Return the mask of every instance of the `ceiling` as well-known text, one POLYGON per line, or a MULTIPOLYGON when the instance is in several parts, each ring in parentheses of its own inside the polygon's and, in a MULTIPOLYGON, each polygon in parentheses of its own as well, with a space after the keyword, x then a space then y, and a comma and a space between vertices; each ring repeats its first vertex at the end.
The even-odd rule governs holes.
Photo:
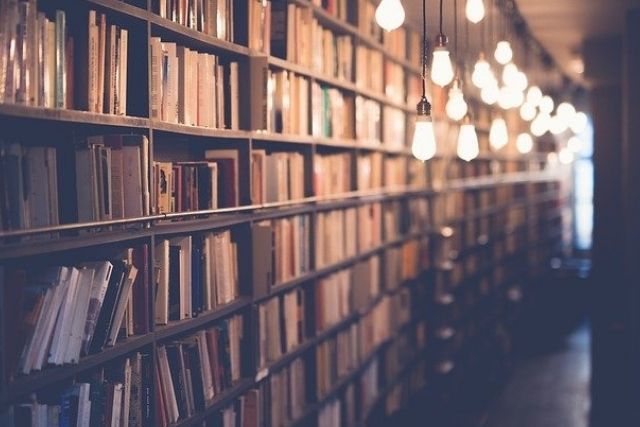
MULTIPOLYGON (((516 5, 526 24, 530 33, 550 55, 563 74, 578 83, 585 84, 581 74, 582 60, 582 44, 584 40, 591 38, 620 35, 624 27, 624 16, 627 8, 640 5, 640 0, 515 0, 516 5)), ((518 48, 514 45, 515 60, 518 65, 529 61, 530 75, 539 85, 550 87, 559 85, 562 81, 562 75, 529 58, 517 57, 518 48)), ((418 0, 403 0, 411 26, 418 28, 422 26, 421 18, 422 2, 418 0)), ((437 31, 436 25, 439 0, 427 0, 427 26, 431 38, 437 31)), ((475 57, 482 46, 479 27, 487 24, 487 16, 480 25, 470 24, 471 56, 475 57)), ((446 0, 444 4, 444 32, 452 38, 453 32, 453 0, 446 0)), ((463 32, 465 0, 457 0, 459 27, 463 32)), ((500 22, 496 10, 491 7, 497 0, 484 0, 488 15, 492 9, 494 13, 494 25, 500 22)))

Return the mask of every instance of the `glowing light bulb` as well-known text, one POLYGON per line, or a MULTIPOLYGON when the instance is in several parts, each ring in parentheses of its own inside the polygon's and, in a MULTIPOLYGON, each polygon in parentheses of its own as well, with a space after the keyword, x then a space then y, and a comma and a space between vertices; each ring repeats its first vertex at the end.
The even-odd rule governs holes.
POLYGON ((439 46, 434 49, 433 53, 431 69, 431 80, 436 84, 443 87, 449 84, 454 79, 454 74, 449 52, 444 46, 439 46))
POLYGON ((397 29, 404 23, 405 17, 405 11, 400 1, 401 0, 382 0, 375 11, 375 18, 378 25, 387 31, 391 31, 397 29))
POLYGON ((522 120, 529 121, 533 120, 535 118, 536 114, 536 107, 531 103, 527 100, 528 101, 524 102, 520 108, 520 116, 522 120))
POLYGON ((574 116, 572 121, 570 123, 570 128, 574 133, 579 134, 583 132, 587 125, 588 120, 587 115, 583 112, 577 112, 574 116))
POLYGON ((554 108, 554 104, 553 100, 550 96, 546 95, 545 94, 540 101, 539 106, 540 111, 547 114, 551 114, 554 108))
POLYGON ((571 163, 574 159, 574 154, 569 148, 565 147, 564 147, 559 151, 558 155, 558 159, 561 164, 565 164, 566 165, 571 163))
POLYGON ((561 134, 562 133, 567 130, 568 126, 567 124, 562 117, 556 114, 556 115, 552 116, 550 121, 549 124, 549 130, 552 134, 557 135, 561 134))
POLYGON ((572 152, 576 153, 582 150, 582 145, 583 147, 582 140, 576 136, 572 136, 567 142, 567 146, 572 152))
POLYGON ((540 112, 536 118, 531 122, 530 130, 533 135, 539 137, 545 134, 549 129, 551 118, 547 113, 540 112))
POLYGON ((466 5, 465 11, 467 19, 471 22, 475 24, 480 22, 484 18, 485 14, 485 9, 484 5, 483 0, 467 0, 466 5))
POLYGON ((511 47, 508 41, 503 40, 498 42, 495 49, 494 56, 497 62, 504 65, 511 61, 513 54, 511 47))
POLYGON ((453 120, 457 121, 461 119, 466 115, 468 107, 466 102, 465 102, 463 93, 456 81, 449 91, 449 98, 445 108, 446 108, 446 112, 449 118, 453 120))
POLYGON ((508 86, 514 86, 516 83, 518 72, 519 72, 517 66, 511 62, 504 66, 502 74, 502 79, 504 84, 508 86))
POLYGON ((466 161, 469 161, 475 158, 479 155, 479 146, 477 134, 474 125, 470 123, 465 123, 460 126, 457 145, 457 156, 466 161))
POLYGON ((521 92, 525 91, 528 85, 528 79, 525 73, 521 71, 519 71, 516 75, 512 86, 516 89, 521 92))
POLYGON ((481 90, 481 98, 486 104, 491 105, 495 104, 498 100, 500 92, 500 90, 495 80, 494 80, 488 84, 481 90))
POLYGON ((434 156, 436 152, 436 144, 433 123, 430 116, 418 116, 416 120, 414 134, 411 149, 415 158, 422 161, 428 160, 434 156))
POLYGON ((567 124, 567 126, 572 122, 575 115, 576 111, 573 105, 567 102, 563 102, 558 105, 556 110, 556 114, 562 118, 567 124))
POLYGON ((528 89, 526 97, 527 101, 527 102, 531 104, 535 107, 537 107, 544 96, 538 86, 532 86, 528 89))
POLYGON ((518 151, 523 154, 529 153, 533 147, 533 140, 530 134, 526 133, 522 133, 517 136, 516 142, 516 146, 518 151))
POLYGON ((490 128, 489 139, 490 144, 493 149, 498 150, 505 146, 508 142, 508 132, 505 120, 502 118, 498 117, 493 120, 490 128))
POLYGON ((472 82, 478 89, 482 89, 490 82, 491 78, 491 72, 490 65, 484 58, 482 54, 474 66, 474 70, 472 74, 472 82))
POLYGON ((505 110, 511 108, 511 99, 510 90, 508 86, 504 86, 500 88, 499 92, 498 101, 498 105, 505 110))

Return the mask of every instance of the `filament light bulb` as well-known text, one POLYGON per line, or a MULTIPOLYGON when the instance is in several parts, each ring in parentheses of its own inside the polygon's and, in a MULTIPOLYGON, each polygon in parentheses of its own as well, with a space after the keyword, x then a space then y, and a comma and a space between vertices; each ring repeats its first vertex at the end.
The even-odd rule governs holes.
POLYGON ((463 93, 456 81, 449 91, 449 98, 445 108, 448 117, 453 120, 457 121, 462 119, 466 115, 468 107, 466 102, 465 102, 463 93))
POLYGON ((545 134, 549 129, 551 118, 548 113, 540 112, 536 118, 531 122, 530 130, 533 135, 539 137, 545 134))
POLYGON ((543 95, 539 87, 535 86, 531 86, 527 92, 526 98, 528 103, 532 104, 535 108, 538 106, 543 97, 543 95))
POLYGON ((522 133, 517 136, 516 142, 516 146, 518 151, 523 154, 529 153, 533 147, 533 140, 530 134, 526 133, 522 133))
POLYGON ((482 54, 474 66, 474 69, 472 75, 472 82, 478 89, 482 89, 490 82, 491 78, 491 72, 490 65, 484 58, 482 54))
POLYGON ((490 144, 493 149, 498 150, 504 147, 508 142, 508 132, 505 120, 500 117, 496 117, 493 121, 491 125, 489 136, 489 140, 490 144))
POLYGON ((508 86, 515 86, 518 77, 517 76, 519 71, 516 65, 511 62, 505 65, 503 69, 502 76, 503 83, 508 86))
POLYGON ((562 118, 566 122, 567 128, 572 121, 575 115, 576 111, 573 105, 567 102, 563 102, 558 105, 556 110, 556 114, 562 118))
POLYGON ((554 104, 553 100, 550 96, 546 95, 541 98, 539 105, 539 108, 541 112, 545 113, 550 115, 554 108, 554 104))
POLYGON ((411 149, 415 158, 422 161, 428 160, 434 156, 436 152, 436 148, 435 135, 432 121, 430 116, 418 116, 416 120, 414 134, 411 149))
POLYGON ((531 103, 527 100, 528 101, 524 102, 520 108, 520 116, 523 120, 528 121, 530 121, 534 119, 536 115, 536 107, 531 103))
POLYGON ((577 112, 570 123, 570 128, 574 133, 579 134, 583 132, 587 125, 588 120, 587 115, 583 112, 577 112))
POLYGON ((431 80, 436 84, 442 87, 446 86, 453 80, 454 76, 453 66, 452 65, 449 52, 445 46, 439 46, 434 49, 433 53, 431 71, 431 80))
POLYGON ((492 79, 486 86, 482 88, 481 93, 481 98, 486 104, 491 105, 495 104, 498 100, 500 92, 496 79, 492 79))
POLYGON ((392 31, 400 27, 404 23, 405 17, 405 11, 400 1, 401 0, 382 0, 378 6, 375 13, 375 18, 378 25, 387 31, 392 31))
POLYGON ((469 161, 475 158, 479 155, 479 144, 477 135, 474 124, 470 123, 465 123, 460 126, 457 145, 457 156, 466 161, 469 161))
POLYGON ((508 41, 503 40, 498 42, 495 49, 494 56, 497 62, 503 65, 507 64, 512 60, 513 54, 511 47, 508 41))
POLYGON ((564 118, 557 114, 552 116, 549 124, 549 130, 553 135, 558 135, 562 133, 567 130, 568 126, 564 118))
POLYGON ((483 0, 467 0, 466 5, 465 11, 467 19, 471 22, 475 24, 479 23, 483 19, 485 15, 485 9, 484 5, 483 0))

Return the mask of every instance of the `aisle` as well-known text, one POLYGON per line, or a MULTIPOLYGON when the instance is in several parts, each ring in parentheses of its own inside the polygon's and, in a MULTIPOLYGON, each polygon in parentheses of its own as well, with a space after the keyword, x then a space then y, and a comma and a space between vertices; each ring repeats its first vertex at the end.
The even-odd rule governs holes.
POLYGON ((583 327, 564 340, 562 344, 518 362, 509 382, 490 409, 486 427, 584 427, 588 426, 590 360, 589 355, 589 332, 587 327, 583 327))

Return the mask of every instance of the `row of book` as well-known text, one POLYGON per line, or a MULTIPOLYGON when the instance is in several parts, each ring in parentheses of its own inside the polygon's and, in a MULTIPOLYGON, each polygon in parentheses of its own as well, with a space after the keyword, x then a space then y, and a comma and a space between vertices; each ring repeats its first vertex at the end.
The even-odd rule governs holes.
POLYGON ((240 296, 238 273, 238 246, 229 229, 225 231, 183 236, 161 240, 156 243, 154 270, 156 283, 155 302, 155 322, 162 325, 172 321, 182 320, 195 317, 202 313, 234 301, 240 296))
POLYGON ((305 179, 304 155, 296 152, 268 152, 264 150, 253 150, 251 155, 252 203, 259 204, 300 199, 305 197, 304 185, 305 179))
POLYGON ((390 61, 386 61, 384 65, 384 93, 386 97, 394 102, 401 104, 405 103, 407 100, 405 94, 405 86, 406 82, 404 69, 402 65, 390 61))
POLYGON ((58 9, 51 17, 39 11, 35 0, 19 1, 2 0, 0 7, 3 12, 0 18, 0 90, 0 102, 50 108, 80 109, 92 112, 127 115, 128 60, 128 30, 107 22, 105 15, 89 11, 84 25, 74 38, 69 30, 66 13, 58 9))
POLYGON ((152 167, 152 179, 154 190, 152 204, 155 213, 185 212, 239 206, 239 155, 238 151, 231 149, 223 150, 205 150, 204 155, 204 160, 192 162, 168 162, 154 161, 152 167))
POLYGON ((78 144, 73 152, 50 146, 40 146, 17 142, 0 142, 0 161, 2 173, 0 178, 0 219, 4 230, 35 228, 57 225, 62 222, 80 222, 138 217, 149 213, 148 148, 147 137, 132 135, 91 136, 78 144), (63 187, 73 189, 63 193, 58 190, 63 187))
POLYGON ((346 269, 329 275, 319 279, 315 285, 315 327, 317 334, 325 330, 338 323, 352 313, 352 296, 359 284, 354 282, 354 270, 346 269))
POLYGON ((406 116, 405 112, 396 108, 388 106, 384 106, 382 111, 384 123, 383 129, 382 140, 385 146, 394 149, 401 149, 405 147, 406 141, 406 116))
POLYGON ((380 102, 360 96, 356 96, 355 103, 355 132, 356 138, 360 143, 372 145, 377 145, 381 143, 382 134, 381 133, 381 124, 382 112, 380 102))
POLYGON ((358 45, 355 50, 355 83, 357 87, 367 89, 379 93, 385 92, 385 73, 386 69, 384 63, 384 57, 382 51, 370 48, 364 45, 358 45))
MULTIPOLYGON (((234 8, 236 2, 229 0, 153 0, 152 5, 154 12, 165 18, 194 30, 199 31, 219 39, 234 42, 234 16, 236 12, 234 8)), ((248 6, 257 2, 248 1, 248 6)), ((249 24, 253 23, 250 19, 249 24)))
POLYGON ((340 139, 354 139, 354 120, 357 120, 355 106, 353 97, 348 96, 336 88, 321 85, 315 81, 311 84, 311 134, 315 137, 320 137, 340 139))
POLYGON ((153 372, 151 357, 147 354, 137 353, 131 356, 92 373, 84 380, 31 402, 12 406, 2 416, 2 425, 8 427, 68 426, 75 427, 104 426, 118 426, 127 427, 150 425, 152 419, 151 408, 153 372))
POLYGON ((157 360, 156 378, 158 386, 156 391, 158 425, 166 426, 180 419, 187 418, 203 410, 219 395, 241 379, 243 374, 244 332, 244 319, 242 315, 234 315, 212 327, 178 341, 158 346, 156 350, 157 360))
POLYGON ((7 348, 15 352, 7 357, 9 376, 13 376, 13 367, 20 374, 26 374, 43 369, 50 365, 77 364, 81 356, 99 352, 106 346, 114 346, 119 338, 135 334, 143 334, 149 332, 149 313, 148 302, 149 284, 147 271, 148 247, 144 246, 126 250, 124 254, 109 261, 89 262, 72 266, 55 266, 40 271, 12 270, 5 272, 6 292, 14 302, 6 311, 4 319, 11 327, 7 329, 7 348))
POLYGON ((312 46, 311 50, 316 53, 312 58, 312 64, 302 64, 309 65, 314 71, 323 75, 346 81, 352 81, 353 77, 353 55, 354 49, 352 36, 346 35, 339 35, 328 29, 323 27, 314 19, 312 22, 312 46))
POLYGON ((314 194, 317 196, 326 196, 346 193, 351 191, 352 159, 350 153, 330 153, 328 154, 315 154, 314 161, 313 180, 314 194))
POLYGON ((260 427, 264 425, 265 416, 264 413, 264 400, 263 393, 258 389, 252 389, 239 397, 230 405, 224 408, 206 420, 204 424, 208 427, 260 427))
POLYGON ((201 127, 239 129, 239 70, 237 61, 222 65, 217 55, 195 51, 175 43, 164 41, 158 37, 152 37, 150 43, 151 71, 151 83, 150 114, 151 118, 168 122, 201 127))
POLYGON ((315 349, 316 359, 315 369, 316 379, 316 396, 320 399, 324 398, 335 386, 340 379, 343 378, 357 367, 361 357, 359 339, 360 339, 358 323, 354 323, 349 327, 339 332, 334 336, 318 344, 315 349))
POLYGON ((307 403, 307 393, 306 389, 307 381, 305 374, 305 364, 303 358, 295 358, 289 365, 277 372, 270 375, 269 380, 269 401, 270 425, 273 427, 283 427, 298 419, 302 416, 307 403))

